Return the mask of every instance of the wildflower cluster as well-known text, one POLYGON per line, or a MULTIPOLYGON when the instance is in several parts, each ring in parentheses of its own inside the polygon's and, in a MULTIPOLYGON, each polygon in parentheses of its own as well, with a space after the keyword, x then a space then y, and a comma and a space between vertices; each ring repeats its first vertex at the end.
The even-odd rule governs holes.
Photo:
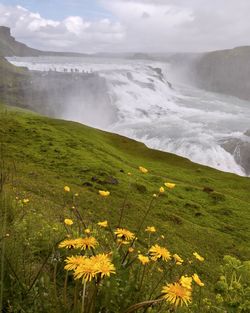
MULTIPOLYGON (((74 281, 81 281, 83 285, 82 302, 82 313, 85 309, 89 310, 94 306, 88 302, 95 301, 92 296, 85 304, 85 299, 94 286, 102 293, 101 289, 106 285, 105 281, 109 281, 114 285, 120 285, 124 278, 128 287, 132 282, 137 294, 135 299, 145 301, 149 298, 151 303, 156 305, 160 303, 167 308, 172 306, 176 308, 180 306, 187 306, 192 303, 194 286, 201 288, 206 286, 195 271, 190 275, 183 274, 194 261, 203 262, 205 258, 196 252, 193 252, 192 261, 183 259, 179 254, 170 252, 168 248, 160 242, 166 238, 163 234, 159 234, 155 226, 143 226, 145 220, 150 212, 152 201, 157 201, 158 197, 168 189, 170 190, 176 187, 176 183, 165 182, 163 187, 159 188, 158 194, 154 194, 149 206, 137 229, 131 231, 126 227, 122 227, 122 219, 125 207, 122 208, 118 226, 113 228, 108 220, 97 221, 91 229, 87 227, 88 221, 84 221, 74 204, 73 204, 76 221, 74 219, 64 218, 64 224, 68 232, 67 238, 59 243, 59 247, 71 255, 66 255, 64 269, 73 277, 74 281), (72 239, 71 236, 78 232, 78 237, 72 239), (82 230, 79 234, 79 224, 82 224, 82 230), (153 281, 159 280, 155 288, 153 281), (155 296, 155 300, 151 299, 155 296), (182 267, 180 271, 178 269, 182 267)), ((106 205, 107 198, 110 196, 110 192, 106 190, 99 190, 98 193, 104 200, 106 205)), ((150 172, 144 167, 140 166, 139 171, 143 174, 150 172)), ((72 188, 65 186, 63 191, 70 193, 72 188)), ((132 302, 129 309, 132 313, 133 304, 136 308, 138 304, 132 302)), ((99 310, 102 311, 102 299, 99 299, 99 310)), ((119 293, 126 292, 127 288, 119 288, 119 293)), ((119 311, 124 304, 122 302, 119 305, 119 311)), ((94 294, 98 296, 98 290, 94 294)), ((129 176, 133 175, 129 172, 129 176)))

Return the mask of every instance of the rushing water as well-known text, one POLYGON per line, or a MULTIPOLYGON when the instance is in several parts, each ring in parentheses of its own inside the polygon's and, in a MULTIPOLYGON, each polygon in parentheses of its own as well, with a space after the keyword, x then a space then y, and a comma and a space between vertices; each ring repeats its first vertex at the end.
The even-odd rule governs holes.
POLYGON ((195 162, 213 167, 221 170, 235 173, 241 175, 248 173, 241 163, 241 149, 236 150, 238 142, 248 147, 250 143, 250 136, 246 131, 250 129, 250 103, 235 98, 204 91, 190 86, 178 83, 169 84, 168 64, 154 61, 89 58, 43 57, 37 58, 8 58, 13 64, 20 66, 25 66, 32 70, 67 72, 93 72, 105 79, 107 87, 106 91, 109 96, 110 102, 92 104, 86 103, 84 98, 69 104, 66 103, 62 112, 58 112, 58 117, 72 120, 87 124, 124 135, 141 141, 153 148, 174 153, 188 158, 195 162), (224 144, 231 140, 236 141, 236 148, 229 152, 225 148, 224 144), (111 119, 106 115, 112 115, 111 119), (103 123, 104 119, 109 122, 103 123))

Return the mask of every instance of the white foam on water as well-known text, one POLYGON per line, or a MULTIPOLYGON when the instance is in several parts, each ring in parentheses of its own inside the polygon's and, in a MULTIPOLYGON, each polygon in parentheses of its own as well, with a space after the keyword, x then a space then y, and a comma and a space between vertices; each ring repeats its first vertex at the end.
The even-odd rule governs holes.
MULTIPOLYGON (((157 149, 174 153, 186 157, 195 162, 213 167, 223 171, 231 172, 240 175, 245 175, 244 171, 231 154, 222 148, 220 144, 221 140, 227 138, 236 138, 246 141, 250 140, 244 133, 250 126, 250 104, 236 98, 204 91, 186 85, 174 84, 173 90, 168 82, 168 64, 157 62, 146 61, 92 58, 70 58, 41 57, 37 58, 10 58, 11 62, 19 66, 25 66, 32 70, 38 70, 47 71, 52 70, 63 71, 77 68, 81 72, 95 72, 106 80, 111 103, 114 109, 115 119, 113 123, 105 127, 104 129, 142 141, 150 147, 157 149)), ((78 121, 86 121, 86 117, 81 119, 79 112, 87 110, 74 110, 78 113, 71 112, 59 115, 61 117, 78 121)), ((88 107, 89 125, 99 127, 91 124, 91 116, 96 113, 95 107, 91 108, 88 107)), ((74 105, 84 107, 86 105, 83 98, 80 103, 74 105)), ((100 112, 109 114, 110 110, 104 107, 100 112)), ((103 104, 98 103, 98 108, 103 104)))

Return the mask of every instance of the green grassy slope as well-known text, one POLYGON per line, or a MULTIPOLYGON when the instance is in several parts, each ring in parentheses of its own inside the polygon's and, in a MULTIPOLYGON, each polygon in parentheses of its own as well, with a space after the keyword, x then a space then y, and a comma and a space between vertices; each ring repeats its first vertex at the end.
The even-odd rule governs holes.
MULTIPOLYGON (((115 224, 126 193, 129 189, 126 205, 124 225, 134 231, 138 225, 153 194, 167 181, 176 183, 176 188, 165 192, 157 201, 144 225, 154 225, 165 238, 165 243, 171 252, 176 252, 185 257, 197 249, 207 260, 202 273, 209 282, 216 279, 215 268, 224 254, 235 255, 246 261, 250 256, 249 202, 250 179, 222 172, 203 166, 195 164, 186 159, 171 154, 149 149, 144 145, 121 136, 101 131, 76 123, 52 119, 21 110, 2 106, 0 116, 0 136, 2 155, 6 166, 11 169, 7 186, 9 197, 25 197, 30 199, 28 216, 29 236, 35 237, 38 232, 48 233, 36 244, 41 251, 51 239, 47 229, 58 224, 61 220, 69 215, 69 208, 64 208, 63 187, 68 184, 74 192, 79 193, 78 206, 85 218, 92 222, 107 219, 115 224), (111 194, 105 204, 98 195, 98 189, 110 190, 111 194), (137 171, 140 164, 150 170, 146 176, 137 171), (203 187, 210 187, 213 191, 205 192, 203 187), (129 178, 128 172, 133 173, 129 178)), ((7 231, 12 235, 11 223, 7 231)))

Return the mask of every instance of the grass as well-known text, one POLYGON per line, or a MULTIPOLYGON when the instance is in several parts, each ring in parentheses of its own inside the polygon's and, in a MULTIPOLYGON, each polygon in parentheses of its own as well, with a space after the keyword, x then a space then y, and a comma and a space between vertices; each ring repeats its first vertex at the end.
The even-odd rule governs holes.
POLYGON ((86 218, 93 222, 106 219, 113 221, 117 220, 126 193, 129 188, 129 192, 125 210, 125 221, 128 228, 135 230, 149 200, 164 182, 168 181, 176 183, 176 188, 163 194, 154 208, 144 226, 153 224, 166 239, 166 244, 171 251, 178 253, 184 257, 196 250, 206 257, 207 262, 203 270, 208 281, 216 278, 215 268, 224 254, 230 254, 245 260, 250 258, 249 235, 249 179, 232 174, 220 172, 211 168, 195 164, 186 159, 171 154, 153 150, 140 143, 121 136, 101 131, 76 123, 52 119, 19 109, 2 107, 0 115, 0 132, 2 148, 2 157, 14 173, 14 179, 7 184, 9 194, 30 199, 29 208, 34 216, 40 216, 44 221, 34 219, 32 231, 36 232, 39 228, 59 223, 67 212, 62 197, 63 185, 69 185, 75 192, 79 193, 78 206, 86 218), (111 191, 111 196, 107 202, 107 208, 103 209, 103 203, 97 194, 99 189, 111 191), (150 170, 148 175, 138 174, 138 168, 141 164, 150 170), (126 173, 133 173, 130 179, 126 173))

